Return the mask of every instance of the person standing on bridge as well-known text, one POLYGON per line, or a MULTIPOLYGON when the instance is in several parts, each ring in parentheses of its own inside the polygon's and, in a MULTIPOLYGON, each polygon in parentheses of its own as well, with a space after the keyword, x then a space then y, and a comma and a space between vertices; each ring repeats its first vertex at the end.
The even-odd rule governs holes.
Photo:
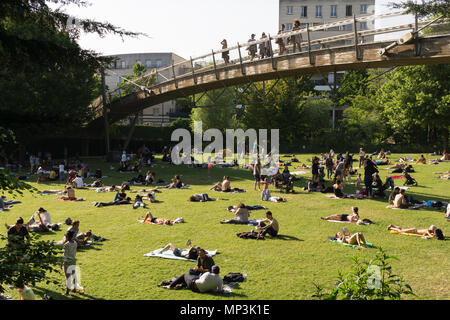
MULTIPOLYGON (((301 34, 291 35, 291 41, 293 44, 293 53, 297 52, 296 51, 296 47, 297 45, 300 53, 301 51, 301 46, 302 38, 301 34)), ((293 32, 301 30, 300 29, 300 21, 298 20, 294 20, 294 25, 292 29, 293 32)))
MULTIPOLYGON (((224 51, 226 52, 222 52, 222 57, 226 65, 229 64, 230 60, 229 53, 229 51, 224 51)), ((222 47, 222 49, 226 49, 227 47, 227 40, 225 39, 223 39, 221 43, 222 47)))
MULTIPOLYGON (((256 44, 251 44, 247 49, 249 54, 251 58, 250 61, 253 61, 256 55, 257 48, 256 44)), ((257 35, 253 34, 251 35, 251 39, 248 40, 248 43, 257 41, 256 40, 255 37, 257 35)))
MULTIPOLYGON (((266 46, 267 43, 268 42, 264 41, 259 44, 259 51, 260 59, 264 59, 264 58, 269 55, 267 54, 268 48, 266 46)), ((261 37, 260 40, 265 40, 267 37, 265 33, 263 32, 261 37)))
MULTIPOLYGON (((280 37, 281 38, 277 38, 276 43, 278 44, 279 50, 279 55, 283 55, 286 49, 285 44, 285 39, 280 37)), ((283 24, 282 23, 281 28, 278 32, 278 35, 283 35, 281 34, 285 33, 285 24, 283 24)))

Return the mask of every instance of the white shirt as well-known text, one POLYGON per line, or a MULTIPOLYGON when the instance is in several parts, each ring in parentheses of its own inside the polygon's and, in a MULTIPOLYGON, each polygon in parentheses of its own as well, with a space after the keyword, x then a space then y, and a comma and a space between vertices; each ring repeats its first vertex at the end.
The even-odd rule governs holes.
POLYGON ((49 213, 47 212, 49 211, 47 211, 39 213, 40 216, 42 220, 42 222, 44 225, 51 224, 51 218, 49 213))
POLYGON ((76 178, 72 181, 76 184, 76 188, 83 188, 84 186, 84 185, 83 181, 81 177, 78 177, 76 178))
POLYGON ((447 207, 446 214, 444 215, 448 218, 450 218, 450 202, 447 207))
POLYGON ((64 245, 64 261, 67 262, 75 262, 76 255, 77 249, 77 242, 75 241, 71 241, 73 242, 66 242, 64 245))
POLYGON ((64 172, 65 170, 64 171, 64 166, 65 165, 61 164, 59 166, 59 172, 64 172))
POLYGON ((218 275, 213 273, 207 272, 201 275, 199 279, 195 280, 196 285, 200 292, 209 292, 209 291, 213 292, 222 291, 223 289, 223 279, 218 275))
POLYGON ((125 153, 123 153, 121 159, 122 162, 125 162, 127 159, 127 157, 125 153))

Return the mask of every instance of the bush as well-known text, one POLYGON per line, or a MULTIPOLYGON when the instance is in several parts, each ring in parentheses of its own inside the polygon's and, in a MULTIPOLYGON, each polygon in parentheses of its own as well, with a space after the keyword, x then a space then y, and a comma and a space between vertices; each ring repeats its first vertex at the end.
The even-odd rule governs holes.
POLYGON ((387 260, 394 259, 398 260, 396 257, 387 255, 384 249, 380 248, 375 258, 369 261, 362 261, 357 257, 353 257, 353 265, 350 272, 344 275, 339 270, 337 282, 334 289, 329 292, 325 292, 323 287, 314 283, 317 292, 312 296, 321 300, 383 300, 387 299, 394 300, 400 300, 403 295, 414 295, 410 286, 406 284, 403 278, 398 275, 393 274, 392 269, 387 260))

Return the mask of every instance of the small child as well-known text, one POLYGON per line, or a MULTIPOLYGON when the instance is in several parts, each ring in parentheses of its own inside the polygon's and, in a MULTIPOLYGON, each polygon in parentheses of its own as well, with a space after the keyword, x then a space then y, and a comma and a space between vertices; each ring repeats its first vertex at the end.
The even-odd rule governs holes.
POLYGON ((361 185, 361 174, 358 174, 358 176, 355 184, 356 188, 359 188, 361 185))

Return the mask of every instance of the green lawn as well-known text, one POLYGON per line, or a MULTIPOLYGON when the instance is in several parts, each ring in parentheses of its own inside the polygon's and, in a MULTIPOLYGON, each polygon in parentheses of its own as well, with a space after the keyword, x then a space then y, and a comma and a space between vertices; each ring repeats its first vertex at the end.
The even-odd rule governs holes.
MULTIPOLYGON (((441 228, 445 235, 450 235, 450 226, 441 211, 423 209, 419 210, 386 210, 386 200, 336 200, 327 198, 321 193, 308 193, 303 190, 305 178, 312 176, 310 170, 296 186, 297 194, 288 194, 286 203, 261 202, 259 192, 253 190, 253 177, 249 171, 243 170, 212 168, 212 178, 208 178, 207 169, 190 169, 185 166, 171 166, 158 162, 154 166, 157 177, 167 180, 175 174, 181 174, 183 181, 191 186, 191 190, 165 190, 156 197, 162 202, 148 205, 154 216, 173 219, 182 216, 186 223, 173 226, 140 225, 136 220, 147 211, 141 208, 133 210, 130 205, 99 208, 93 206, 92 201, 113 201, 114 193, 98 193, 89 190, 77 191, 76 196, 86 198, 85 202, 64 202, 56 200, 56 196, 27 195, 15 197, 23 202, 7 212, 0 212, 0 231, 5 234, 4 222, 13 223, 19 215, 27 219, 41 206, 49 211, 54 222, 62 222, 68 217, 81 220, 81 232, 91 228, 94 233, 110 240, 76 254, 82 273, 82 284, 86 290, 86 294, 73 294, 70 298, 91 299, 221 299, 310 299, 314 291, 314 282, 330 287, 334 285, 338 270, 349 271, 352 257, 356 255, 366 258, 375 257, 376 249, 355 250, 329 242, 327 237, 336 233, 344 225, 323 221, 319 217, 337 213, 351 213, 351 206, 359 206, 361 218, 369 218, 377 224, 368 226, 346 225, 351 232, 362 231, 369 242, 382 247, 401 260, 392 262, 394 273, 402 275, 412 287, 417 296, 412 299, 448 299, 450 295, 450 281, 448 275, 450 268, 449 241, 427 240, 416 237, 392 235, 385 229, 390 223, 404 227, 426 228, 432 224, 441 228), (186 290, 168 290, 157 287, 157 283, 187 272, 195 263, 142 256, 170 242, 180 247, 184 246, 187 239, 204 248, 219 251, 214 260, 221 268, 222 276, 230 272, 242 272, 247 269, 248 281, 240 284, 231 297, 196 293, 186 290), (280 224, 280 235, 290 236, 280 240, 269 237, 264 241, 246 240, 236 237, 237 232, 248 231, 253 227, 242 225, 221 225, 219 220, 233 217, 225 208, 240 202, 252 205, 260 204, 268 207, 280 224), (223 194, 206 190, 225 174, 231 177, 232 186, 246 189, 247 193, 223 194), (204 203, 188 203, 187 198, 192 194, 205 192, 212 197, 221 197, 229 200, 204 203)), ((406 192, 417 198, 450 201, 450 181, 437 179, 433 172, 450 171, 450 162, 432 166, 418 164, 413 175, 420 184, 406 192)), ((112 176, 103 180, 107 185, 118 184, 133 177, 131 173, 123 174, 109 171, 110 164, 92 161, 88 164, 92 172, 101 166, 104 174, 112 176)), ((62 287, 40 283, 33 289, 41 298, 45 292, 57 299, 64 299, 62 287)), ((63 188, 62 183, 31 184, 40 190, 63 188)), ((61 240, 67 225, 63 231, 41 236, 46 240, 61 240)), ((251 212, 252 217, 258 219, 264 217, 264 210, 251 212)), ((383 183, 387 173, 386 166, 379 166, 383 183)), ((354 192, 354 178, 353 183, 346 185, 346 192, 354 192)), ((299 160, 311 159, 312 155, 298 155, 299 160)), ((15 290, 9 290, 7 294, 17 298, 15 290)), ((272 195, 280 194, 271 187, 272 195)), ((401 155, 395 154, 390 159, 397 159, 401 155)), ((61 284, 65 277, 60 274, 61 284)))

